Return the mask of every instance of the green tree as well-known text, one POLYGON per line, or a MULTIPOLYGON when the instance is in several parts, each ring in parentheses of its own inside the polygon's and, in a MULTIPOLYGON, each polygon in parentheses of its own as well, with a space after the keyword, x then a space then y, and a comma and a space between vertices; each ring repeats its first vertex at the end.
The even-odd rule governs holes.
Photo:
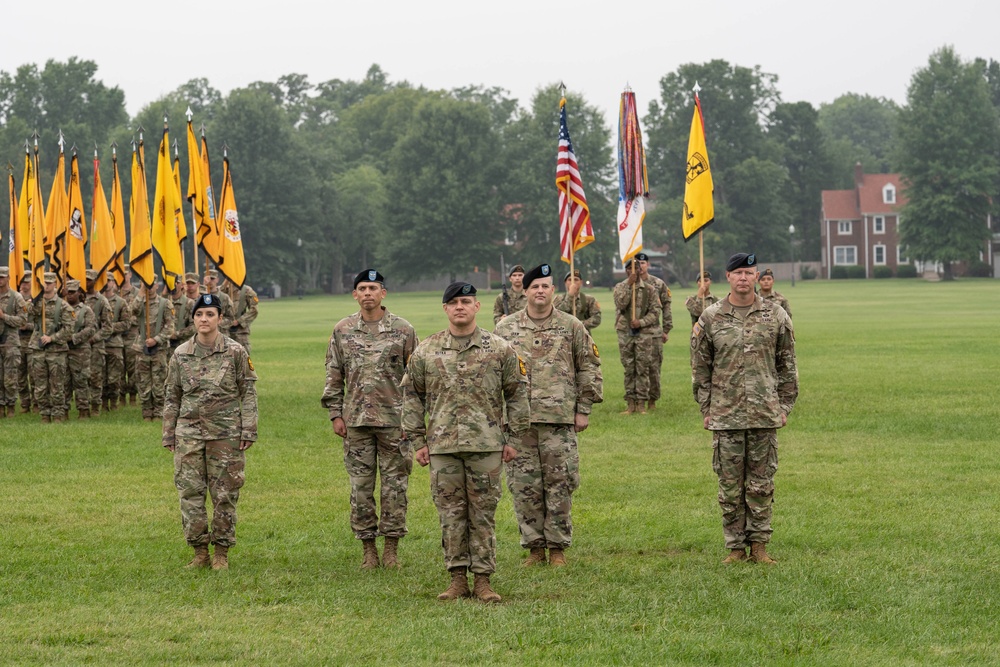
POLYGON ((828 184, 827 188, 850 189, 854 183, 854 165, 860 162, 867 173, 888 173, 894 171, 895 136, 894 130, 899 112, 898 104, 889 99, 853 93, 848 93, 838 97, 831 103, 821 105, 818 111, 818 124, 826 139, 835 174, 835 180, 828 184))
POLYGON ((963 62, 951 47, 944 47, 931 55, 928 65, 913 76, 908 91, 908 105, 899 113, 899 159, 908 201, 902 212, 901 235, 909 256, 917 260, 942 262, 946 279, 951 277, 954 261, 976 261, 990 236, 987 219, 993 208, 992 199, 996 195, 1000 168, 997 157, 1000 146, 1000 118, 991 98, 991 91, 980 65, 974 62, 963 62))

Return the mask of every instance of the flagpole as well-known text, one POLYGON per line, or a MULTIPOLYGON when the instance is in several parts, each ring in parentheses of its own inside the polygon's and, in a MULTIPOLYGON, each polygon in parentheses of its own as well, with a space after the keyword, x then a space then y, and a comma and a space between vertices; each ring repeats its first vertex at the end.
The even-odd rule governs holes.
MULTIPOLYGON (((190 201, 191 206, 193 242, 192 241, 193 251, 193 265, 196 274, 198 269, 198 237, 196 207, 197 196, 190 201)), ((193 113, 189 105, 185 113, 190 126, 193 118, 193 113)), ((191 163, 191 159, 189 155, 189 168, 191 163)))
MULTIPOLYGON (((574 249, 576 238, 576 233, 573 227, 572 206, 572 201, 570 197, 570 179, 566 179, 566 208, 567 226, 569 238, 570 270, 570 280, 572 281, 575 277, 575 254, 574 249)), ((576 302, 576 295, 572 300, 572 314, 575 318, 577 313, 576 302)))
MULTIPOLYGON (((698 277, 699 284, 703 284, 704 278, 704 257, 703 234, 701 229, 698 233, 699 239, 699 279, 698 277)), ((702 311, 704 311, 705 303, 705 295, 702 293, 700 297, 701 301, 702 311)))
MULTIPOLYGON (((32 200, 39 199, 36 195, 41 192, 38 169, 38 154, 39 150, 38 145, 39 134, 36 128, 32 135, 34 143, 34 160, 35 184, 35 193, 32 193, 32 200)), ((46 314, 44 290, 42 296, 41 320, 42 334, 46 336, 46 314)), ((32 280, 37 281, 37 267, 32 264, 32 280)), ((43 271, 43 278, 41 283, 44 287, 44 273, 45 265, 43 256, 43 261, 42 265, 43 271)), ((41 201, 35 201, 32 206, 41 206, 41 201)), ((39 233, 36 223, 34 234, 39 233)), ((29 226, 31 222, 29 215, 29 226)))

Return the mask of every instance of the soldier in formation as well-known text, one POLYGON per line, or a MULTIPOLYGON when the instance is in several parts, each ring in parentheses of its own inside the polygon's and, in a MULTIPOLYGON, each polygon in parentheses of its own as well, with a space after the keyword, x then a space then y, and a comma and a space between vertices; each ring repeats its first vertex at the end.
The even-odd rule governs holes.
POLYGON ((38 405, 34 398, 30 370, 30 356, 31 350, 30 343, 34 328, 34 324, 31 318, 27 314, 32 304, 31 288, 32 272, 27 270, 19 286, 19 292, 24 302, 26 311, 25 323, 18 329, 18 335, 20 351, 20 358, 18 368, 18 392, 22 413, 27 414, 33 411, 38 413, 38 405))
POLYGON ((185 287, 192 278, 196 287, 198 283, 197 274, 187 273, 183 283, 178 279, 175 283, 175 287, 171 294, 171 299, 175 321, 175 328, 170 338, 170 356, 184 342, 192 337, 195 332, 192 310, 195 302, 187 296, 185 287))
POLYGON ((669 288, 663 280, 649 273, 649 259, 647 253, 637 253, 636 258, 642 279, 652 284, 659 298, 662 310, 660 320, 645 335, 652 336, 652 341, 647 345, 653 353, 654 357, 650 365, 649 394, 647 405, 647 410, 654 410, 661 395, 661 376, 663 357, 663 345, 669 340, 669 333, 672 329, 671 293, 669 288))
POLYGON ((421 341, 410 358, 402 384, 404 389, 403 430, 414 448, 416 461, 423 466, 430 465, 431 492, 440 518, 445 564, 452 577, 449 587, 437 597, 444 601, 472 595, 484 602, 499 602, 501 598, 492 588, 489 580, 496 566, 495 513, 501 494, 501 465, 514 459, 517 452, 509 443, 517 443, 530 425, 525 366, 508 342, 476 326, 476 314, 480 308, 476 287, 463 281, 450 284, 443 294, 443 307, 448 320, 448 328, 421 341), (466 571, 474 572, 474 587, 470 594, 466 571))
POLYGON ((74 311, 57 293, 57 275, 52 272, 45 272, 43 276, 44 291, 34 301, 30 310, 34 330, 29 345, 31 349, 30 365, 35 402, 38 404, 42 423, 66 421, 65 399, 66 395, 68 341, 72 335, 75 322, 74 311))
POLYGON ((129 264, 124 264, 124 279, 119 289, 119 296, 124 300, 128 307, 128 313, 129 329, 123 333, 123 352, 125 367, 125 372, 120 401, 122 406, 126 405, 126 398, 129 404, 135 404, 138 394, 136 366, 139 352, 136 347, 139 332, 136 318, 132 316, 132 306, 138 295, 138 291, 131 281, 132 275, 129 264))
POLYGON ((510 282, 510 288, 504 293, 499 294, 495 300, 493 312, 494 325, 498 323, 502 318, 523 308, 526 303, 526 296, 523 290, 524 267, 516 263, 509 271, 508 278, 510 282))
POLYGON ((698 290, 696 294, 688 297, 684 303, 691 316, 692 326, 697 323, 698 319, 707 307, 717 302, 718 298, 711 294, 711 289, 712 279, 711 272, 706 270, 701 275, 698 280, 698 290))
POLYGON ((95 270, 86 270, 87 290, 85 303, 90 308, 94 315, 96 329, 94 334, 89 341, 91 350, 89 398, 91 415, 99 415, 101 411, 103 394, 106 381, 107 340, 112 336, 112 310, 109 302, 105 296, 96 290, 96 284, 99 273, 95 270))
POLYGON ((719 501, 722 511, 725 546, 731 551, 722 562, 728 564, 749 558, 758 563, 775 563, 765 550, 772 534, 771 523, 775 473, 778 466, 776 430, 784 426, 797 398, 798 384, 792 323, 785 311, 755 294, 757 263, 754 254, 738 253, 729 258, 725 271, 731 290, 727 298, 705 309, 693 329, 691 340, 691 360, 694 395, 703 417, 703 427, 713 433, 713 467, 719 479, 719 501))
POLYGON ((766 268, 760 275, 758 280, 760 288, 760 295, 762 299, 770 301, 784 309, 787 314, 791 317, 790 307, 786 297, 774 290, 774 278, 772 269, 766 268))
POLYGON ((363 548, 362 569, 374 569, 380 565, 376 537, 384 537, 382 565, 387 568, 399 568, 398 541, 406 535, 407 488, 413 460, 409 445, 403 436, 401 425, 403 395, 400 385, 409 359, 418 343, 414 328, 405 320, 393 314, 381 304, 386 293, 384 276, 376 270, 368 269, 356 275, 352 293, 360 308, 358 312, 339 321, 333 329, 326 355, 326 384, 321 403, 329 412, 333 433, 343 439, 344 462, 351 484, 351 528, 363 548), (379 513, 374 496, 376 474, 380 478, 379 513))
POLYGON ((588 333, 601 324, 601 309, 595 297, 581 293, 582 279, 580 270, 574 270, 571 275, 568 271, 564 278, 566 290, 565 294, 559 294, 554 298, 553 305, 556 309, 573 315, 583 323, 588 333))
POLYGON ((228 335, 244 346, 249 354, 251 350, 250 338, 252 322, 258 317, 258 297, 255 291, 248 285, 244 285, 234 294, 234 319, 228 335))
POLYGON ((96 321, 92 310, 87 306, 78 280, 66 280, 66 302, 72 310, 74 321, 68 341, 66 386, 64 398, 64 410, 67 415, 74 395, 79 419, 86 419, 90 417, 90 400, 91 346, 90 341, 97 331, 96 321))
POLYGON ((543 264, 526 273, 523 284, 528 298, 526 308, 500 321, 494 333, 511 343, 526 367, 530 392, 530 426, 515 443, 518 456, 506 464, 506 475, 519 528, 522 548, 530 550, 525 567, 548 562, 553 566, 566 566, 565 552, 572 542, 572 494, 580 486, 577 435, 588 427, 592 405, 603 400, 600 360, 597 348, 581 321, 553 307, 555 288, 550 265, 543 264))
POLYGON ((136 354, 136 384, 140 399, 144 421, 151 421, 162 416, 164 401, 164 384, 166 377, 170 337, 174 330, 174 319, 173 306, 169 300, 159 295, 154 288, 143 285, 131 305, 131 316, 137 327, 137 336, 131 347, 136 354))
POLYGON ((211 269, 206 272, 204 279, 205 293, 210 294, 218 298, 219 302, 222 306, 222 319, 220 323, 220 331, 224 334, 228 336, 231 328, 235 320, 235 312, 232 299, 223 291, 219 289, 219 273, 217 269, 211 269))
POLYGON ((646 403, 650 398, 650 378, 654 375, 652 367, 658 357, 654 347, 663 345, 655 332, 661 331, 660 319, 662 308, 655 285, 641 277, 637 265, 633 271, 634 259, 626 264, 626 279, 615 286, 613 296, 616 309, 616 328, 621 361, 624 369, 625 398, 627 407, 623 414, 646 413, 646 403))
POLYGON ((174 454, 174 481, 179 494, 183 531, 187 542, 194 550, 194 557, 186 566, 193 568, 211 567, 217 570, 228 569, 228 551, 236 542, 235 528, 239 495, 245 479, 245 452, 257 438, 257 417, 256 376, 246 349, 220 332, 221 305, 214 295, 202 295, 193 306, 196 335, 180 345, 170 360, 166 383, 162 444, 174 454), (206 490, 211 497, 214 512, 210 526, 206 507, 206 490), (209 544, 214 544, 214 554, 209 558, 209 544))
POLYGON ((10 278, 9 268, 4 266, 0 268, 0 418, 14 416, 18 392, 18 375, 21 357, 19 329, 27 322, 27 305, 19 292, 10 288, 9 282, 10 278))
POLYGON ((130 309, 124 298, 119 295, 114 273, 108 272, 104 292, 109 305, 111 331, 105 342, 105 382, 102 405, 105 410, 116 410, 120 401, 124 407, 125 363, 125 348, 124 339, 132 326, 130 309))

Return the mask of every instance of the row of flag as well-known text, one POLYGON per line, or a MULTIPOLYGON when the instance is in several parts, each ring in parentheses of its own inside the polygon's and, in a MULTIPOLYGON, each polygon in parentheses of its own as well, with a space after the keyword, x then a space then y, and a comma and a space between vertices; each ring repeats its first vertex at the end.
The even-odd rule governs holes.
POLYGON ((202 130, 200 145, 189 116, 187 125, 189 165, 187 192, 181 194, 180 161, 176 148, 171 162, 169 135, 166 119, 158 152, 157 169, 152 211, 149 207, 143 138, 133 145, 129 210, 130 234, 126 245, 125 215, 116 148, 112 147, 113 166, 110 205, 101 181, 99 160, 95 149, 93 193, 89 229, 82 196, 79 161, 75 149, 71 157, 68 190, 66 185, 64 140, 60 133, 58 162, 47 204, 43 204, 38 166, 38 143, 36 135, 33 155, 26 141, 24 174, 18 198, 13 171, 8 175, 10 212, 8 254, 11 283, 18 286, 29 268, 32 273, 32 297, 38 296, 43 290, 43 272, 55 272, 60 290, 66 280, 77 280, 86 285, 86 270, 93 269, 98 273, 96 289, 103 289, 110 272, 119 286, 125 281, 126 251, 131 270, 147 287, 154 284, 157 265, 167 287, 172 290, 185 273, 183 244, 189 235, 183 209, 184 194, 191 205, 196 243, 194 255, 197 264, 198 246, 235 287, 242 287, 246 279, 246 266, 227 150, 223 158, 223 184, 219 208, 223 215, 217 217, 210 172, 207 141, 202 130))
MULTIPOLYGON (((645 212, 645 199, 648 195, 648 177, 635 96, 630 90, 621 95, 618 138, 619 206, 617 220, 620 258, 623 264, 643 250, 642 228, 645 212)), ((556 174, 560 228, 561 259, 572 265, 574 253, 595 240, 591 218, 566 120, 566 100, 564 96, 560 102, 560 125, 556 174)), ((709 162, 700 100, 697 85, 695 91, 695 105, 688 145, 682 231, 685 242, 714 220, 713 182, 709 162)))

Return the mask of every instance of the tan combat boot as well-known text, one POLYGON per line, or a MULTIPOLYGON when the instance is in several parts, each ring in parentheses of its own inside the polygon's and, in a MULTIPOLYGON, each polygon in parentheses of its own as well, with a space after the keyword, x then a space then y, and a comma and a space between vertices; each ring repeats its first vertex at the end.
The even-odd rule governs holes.
POLYGON ((209 567, 211 564, 208 545, 194 546, 195 557, 184 567, 188 569, 203 568, 209 567))
POLYGON ((78 409, 78 419, 89 419, 91 415, 89 409, 78 409))
POLYGON ((757 542, 752 542, 750 550, 750 559, 756 563, 775 564, 778 562, 766 553, 765 543, 757 542))
POLYGON ((467 577, 467 567, 458 567, 450 570, 452 578, 449 587, 437 596, 437 600, 447 601, 456 599, 462 597, 469 597, 471 594, 468 584, 467 577))
POLYGON ((549 564, 553 567, 562 567, 567 565, 567 561, 563 549, 555 548, 549 548, 549 564))
POLYGON ((547 563, 545 549, 541 547, 530 548, 529 556, 523 561, 522 565, 525 567, 531 567, 537 565, 547 563))
POLYGON ((32 410, 30 405, 26 405, 22 402, 21 409, 21 413, 24 414, 29 414, 33 411, 32 410))
POLYGON ((109 399, 105 398, 102 401, 102 407, 105 412, 107 412, 112 408, 109 404, 109 399))
POLYGON ((476 573, 474 576, 474 582, 473 595, 478 599, 485 603, 497 603, 501 602, 501 597, 491 588, 490 581, 490 575, 476 573))
POLYGON ((627 400, 627 409, 623 411, 619 414, 626 415, 630 415, 636 413, 636 402, 632 400, 627 400))
POLYGON ((379 568, 379 558, 375 538, 370 539, 366 539, 362 541, 363 549, 363 561, 361 565, 361 570, 369 570, 379 568))
POLYGON ((42 415, 41 418, 41 422, 44 423, 51 423, 52 421, 51 417, 47 415, 42 415))
POLYGON ((228 561, 228 546, 216 544, 215 547, 211 565, 213 570, 228 570, 229 566, 228 561))
POLYGON ((724 564, 731 564, 747 560, 747 555, 745 549, 732 549, 730 553, 722 562, 724 564))
POLYGON ((654 400, 650 400, 648 401, 647 402, 647 408, 645 408, 649 411, 654 411, 656 408, 656 401, 654 400))
POLYGON ((401 565, 398 559, 397 549, 398 549, 399 538, 393 537, 385 537, 382 563, 383 567, 390 569, 400 569, 401 565))

